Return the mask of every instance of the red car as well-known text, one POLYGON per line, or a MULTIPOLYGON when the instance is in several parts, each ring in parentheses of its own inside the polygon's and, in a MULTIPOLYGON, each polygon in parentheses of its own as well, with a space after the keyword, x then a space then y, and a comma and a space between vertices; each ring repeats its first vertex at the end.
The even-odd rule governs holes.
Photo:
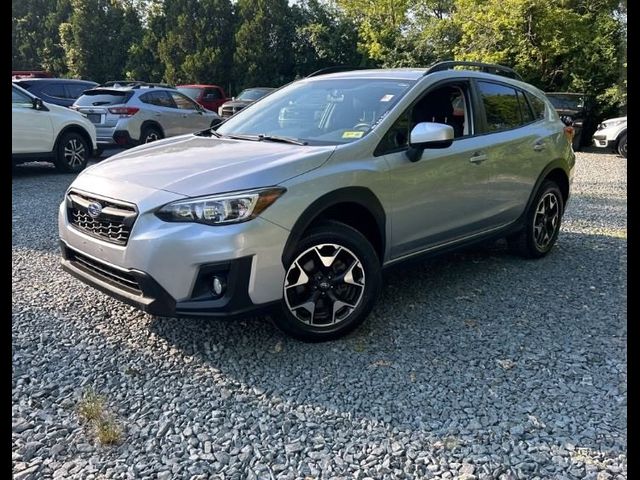
POLYGON ((228 99, 222 87, 215 85, 207 85, 196 84, 192 85, 180 85, 176 87, 178 91, 186 95, 207 109, 218 113, 218 107, 227 101, 228 99))

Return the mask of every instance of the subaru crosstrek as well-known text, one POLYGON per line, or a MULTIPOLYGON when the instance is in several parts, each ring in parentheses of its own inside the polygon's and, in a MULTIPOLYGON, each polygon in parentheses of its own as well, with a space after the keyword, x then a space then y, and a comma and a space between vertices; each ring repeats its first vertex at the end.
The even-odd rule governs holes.
POLYGON ((322 72, 292 83, 251 105, 217 127, 136 147, 86 169, 71 185, 59 210, 59 227, 64 269, 92 286, 154 315, 175 317, 240 315, 258 308, 280 306, 275 323, 290 335, 311 342, 342 336, 359 325, 372 309, 382 286, 382 269, 418 255, 440 252, 490 238, 503 237, 526 257, 542 257, 549 253, 557 239, 572 180, 575 158, 571 146, 571 128, 564 125, 542 91, 515 78, 515 72, 505 67, 465 62, 442 62, 429 68, 322 72))

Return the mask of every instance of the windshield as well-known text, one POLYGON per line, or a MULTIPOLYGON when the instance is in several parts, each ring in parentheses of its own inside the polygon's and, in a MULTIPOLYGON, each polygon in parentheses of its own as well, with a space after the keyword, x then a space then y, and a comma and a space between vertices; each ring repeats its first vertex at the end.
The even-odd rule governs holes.
POLYGON ((236 100, 254 101, 259 99, 266 95, 271 90, 259 89, 246 89, 241 92, 236 98, 236 100))
POLYGON ((177 89, 179 92, 189 97, 194 100, 196 100, 200 94, 201 90, 200 88, 188 87, 182 87, 177 89))
POLYGON ((358 79, 333 79, 296 82, 270 95, 259 102, 244 109, 219 127, 216 132, 223 135, 278 136, 293 139, 313 145, 332 145, 352 142, 365 136, 370 130, 408 90, 414 81, 401 80, 360 78, 358 79))
POLYGON ((564 109, 577 110, 583 108, 584 104, 584 100, 582 96, 576 95, 546 95, 556 109, 564 109))

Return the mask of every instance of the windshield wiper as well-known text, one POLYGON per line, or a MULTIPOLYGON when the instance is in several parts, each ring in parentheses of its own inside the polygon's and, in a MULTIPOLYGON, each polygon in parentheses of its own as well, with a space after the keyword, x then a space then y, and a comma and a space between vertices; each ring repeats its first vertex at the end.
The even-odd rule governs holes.
POLYGON ((298 145, 308 145, 308 142, 301 141, 293 138, 280 136, 269 135, 259 134, 258 136, 258 140, 263 141, 270 141, 286 143, 298 145))

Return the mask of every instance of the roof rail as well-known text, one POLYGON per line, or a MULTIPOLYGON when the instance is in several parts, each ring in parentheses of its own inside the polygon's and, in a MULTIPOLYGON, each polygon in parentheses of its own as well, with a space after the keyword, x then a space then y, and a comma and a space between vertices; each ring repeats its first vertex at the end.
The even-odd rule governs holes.
POLYGON ((158 83, 154 83, 141 81, 129 80, 117 80, 115 81, 109 81, 102 84, 101 87, 124 87, 139 88, 142 86, 151 87, 174 88, 176 87, 168 84, 158 83))
POLYGON ((333 66, 331 67, 327 67, 316 71, 306 76, 305 78, 308 78, 328 74, 332 73, 336 73, 355 70, 360 70, 368 67, 352 66, 333 66))
POLYGON ((458 66, 475 67, 486 73, 496 74, 523 81, 521 76, 516 72, 512 68, 496 64, 492 64, 479 62, 463 61, 443 61, 434 64, 428 68, 424 75, 427 75, 436 72, 452 69, 458 66))

